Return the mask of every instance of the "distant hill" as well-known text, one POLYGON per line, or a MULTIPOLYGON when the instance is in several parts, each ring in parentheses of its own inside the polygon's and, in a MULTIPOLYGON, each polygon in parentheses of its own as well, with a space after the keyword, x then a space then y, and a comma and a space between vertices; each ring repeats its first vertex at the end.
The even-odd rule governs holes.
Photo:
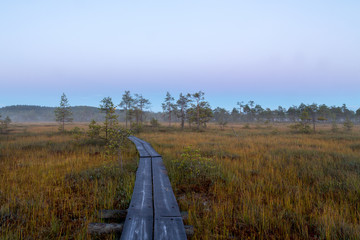
MULTIPOLYGON (((9 106, 0 108, 0 114, 3 118, 9 116, 13 122, 55 122, 55 117, 54 113, 55 107, 49 107, 29 105, 15 105, 13 106, 9 106)), ((99 109, 95 107, 83 106, 75 106, 71 108, 73 114, 73 118, 75 122, 87 122, 93 119, 97 121, 103 121, 104 117, 104 114, 100 113, 99 109)))
MULTIPOLYGON (((50 107, 30 105, 14 105, 0 108, 0 114, 4 119, 7 115, 11 118, 12 122, 55 122, 55 115, 54 113, 55 107, 50 107)), ((73 115, 74 122, 89 122, 93 119, 96 121, 103 121, 105 114, 100 112, 99 108, 87 106, 75 106, 71 108, 73 115)), ((153 113, 147 112, 147 119, 154 117, 160 119, 162 114, 158 113, 153 113)), ((116 111, 119 116, 119 121, 124 121, 125 117, 124 112, 118 110, 116 111)))

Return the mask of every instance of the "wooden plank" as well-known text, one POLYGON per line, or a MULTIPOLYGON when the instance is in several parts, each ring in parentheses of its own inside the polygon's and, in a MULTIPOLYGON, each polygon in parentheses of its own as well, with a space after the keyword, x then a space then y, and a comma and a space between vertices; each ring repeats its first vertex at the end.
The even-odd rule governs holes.
POLYGON ((143 142, 139 139, 133 136, 130 136, 129 139, 130 140, 134 143, 140 156, 140 158, 147 157, 151 157, 151 155, 144 146, 143 142))
POLYGON ((154 231, 154 239, 161 240, 182 240, 187 239, 187 238, 184 226, 181 217, 161 217, 157 218, 156 216, 155 220, 154 231))
POLYGON ((139 165, 136 176, 136 180, 133 193, 132 198, 126 219, 121 239, 154 239, 167 239, 182 240, 187 239, 182 217, 164 165, 161 156, 154 150, 150 144, 133 136, 128 137, 135 145, 138 150, 140 156, 139 165))
POLYGON ((153 147, 152 147, 150 143, 143 141, 142 140, 143 145, 146 150, 151 156, 152 157, 161 157, 161 155, 155 151, 153 147))
POLYGON ((132 197, 125 222, 123 232, 120 239, 152 239, 153 231, 153 205, 152 182, 151 158, 139 158, 139 164, 138 169, 136 175, 136 179, 132 197))
POLYGON ((153 238, 152 233, 153 235, 153 217, 135 216, 130 217, 129 215, 126 220, 120 240, 152 240, 153 238))
POLYGON ((152 158, 153 180, 154 209, 155 218, 154 227, 154 239, 168 239, 181 240, 187 239, 185 230, 180 211, 174 194, 164 165, 161 156, 156 158, 152 158))
POLYGON ((161 155, 155 151, 153 147, 152 148, 151 144, 141 139, 137 138, 133 136, 131 136, 128 138, 132 141, 136 141, 139 144, 140 143, 143 145, 140 147, 144 148, 147 153, 152 157, 161 157, 161 155))
POLYGON ((168 177, 167 172, 163 163, 162 158, 156 157, 158 158, 152 158, 153 176, 153 189, 154 199, 155 217, 181 217, 180 211, 174 194, 168 177))

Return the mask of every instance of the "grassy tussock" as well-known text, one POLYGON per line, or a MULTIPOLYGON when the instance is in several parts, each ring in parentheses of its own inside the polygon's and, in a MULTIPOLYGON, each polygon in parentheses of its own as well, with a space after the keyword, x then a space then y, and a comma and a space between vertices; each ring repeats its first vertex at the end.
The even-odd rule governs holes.
POLYGON ((125 154, 125 168, 122 172, 115 159, 107 159, 101 154, 103 146, 99 142, 82 139, 76 140, 70 135, 63 135, 56 133, 57 126, 51 125, 45 126, 37 125, 32 126, 22 125, 15 127, 15 131, 9 136, 2 136, 0 142, 0 239, 82 239, 89 238, 86 233, 87 223, 100 221, 97 217, 96 210, 107 209, 126 209, 130 201, 134 182, 137 163, 136 151, 133 146, 129 144, 129 150, 125 154))
POLYGON ((292 134, 287 126, 263 127, 249 125, 249 129, 234 125, 222 131, 212 127, 203 132, 182 132, 176 131, 148 132, 142 133, 140 137, 150 142, 163 157, 176 195, 182 210, 189 211, 189 218, 186 224, 195 225, 195 239, 357 239, 360 235, 360 172, 359 129, 355 129, 353 133, 331 133, 329 126, 320 127, 318 134, 292 134), (204 184, 204 178, 191 178, 192 182, 188 182, 191 172, 182 171, 179 162, 183 159, 184 149, 191 145, 193 149, 198 149, 201 157, 212 158, 220 172, 216 174, 209 174, 204 184))

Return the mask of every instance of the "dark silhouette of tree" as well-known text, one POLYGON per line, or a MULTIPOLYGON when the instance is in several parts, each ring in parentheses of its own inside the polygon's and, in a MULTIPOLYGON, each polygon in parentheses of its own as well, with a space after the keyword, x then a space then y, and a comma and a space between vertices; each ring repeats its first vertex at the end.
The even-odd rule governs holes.
POLYGON ((144 109, 148 109, 150 106, 150 102, 149 100, 144 98, 141 94, 135 94, 134 104, 133 106, 133 110, 135 113, 136 119, 136 123, 138 124, 140 123, 141 125, 143 121, 144 109))
POLYGON ((293 107, 289 107, 289 109, 287 111, 287 115, 290 120, 290 121, 295 122, 296 122, 299 117, 299 114, 300 112, 297 106, 291 106, 293 107))
POLYGON ((173 113, 176 109, 176 106, 174 102, 175 99, 173 98, 169 92, 167 92, 164 102, 163 104, 162 102, 162 107, 164 114, 166 114, 168 117, 169 126, 171 126, 171 117, 173 113))
POLYGON ((204 101, 204 93, 201 91, 198 92, 193 94, 192 93, 192 97, 195 102, 195 106, 194 104, 192 104, 194 109, 195 107, 196 111, 196 117, 197 127, 199 130, 200 126, 200 107, 201 109, 200 104, 203 99, 204 101))
POLYGON ((105 139, 107 142, 108 138, 108 133, 110 128, 114 125, 117 120, 117 116, 115 113, 115 106, 112 101, 111 97, 106 97, 101 100, 100 109, 100 111, 105 114, 104 128, 105 134, 105 139))
POLYGON ((357 121, 360 121, 360 108, 356 110, 356 113, 357 121))
POLYGON ((12 121, 8 115, 4 120, 1 120, 1 114, 0 116, 0 133, 7 133, 8 131, 9 126, 12 121))
POLYGON ((73 121, 71 108, 68 102, 68 100, 65 94, 63 93, 61 97, 60 106, 56 108, 54 112, 56 121, 59 122, 59 130, 62 132, 64 132, 65 128, 65 123, 67 122, 71 122, 73 121))
POLYGON ((230 118, 230 114, 229 113, 226 109, 218 107, 213 110, 213 115, 215 120, 219 126, 220 126, 222 130, 228 122, 230 118))
POLYGON ((343 124, 344 129, 349 132, 352 130, 354 124, 353 123, 349 118, 350 117, 346 117, 346 118, 343 124))
POLYGON ((124 95, 123 93, 121 104, 120 102, 119 106, 124 108, 125 114, 126 129, 127 127, 128 129, 129 112, 132 107, 133 102, 134 104, 134 99, 131 97, 130 92, 131 91, 125 91, 124 95))
POLYGON ((178 117, 181 119, 181 129, 184 129, 184 125, 186 117, 186 110, 187 112, 189 102, 191 102, 190 98, 191 96, 192 95, 188 94, 184 96, 181 92, 177 101, 177 108, 178 108, 176 112, 178 117))
POLYGON ((315 134, 316 130, 316 125, 318 110, 318 105, 314 103, 305 107, 306 110, 309 114, 311 116, 311 120, 313 125, 313 131, 315 134))
POLYGON ((231 118, 232 122, 237 122, 241 120, 240 118, 240 114, 239 110, 238 110, 234 107, 231 112, 231 118))
POLYGON ((204 93, 200 91, 199 92, 192 94, 193 103, 191 105, 191 109, 190 107, 187 111, 187 115, 189 122, 189 126, 192 122, 196 122, 197 126, 197 129, 200 129, 200 125, 202 125, 206 128, 206 123, 210 121, 213 115, 212 111, 208 102, 204 101, 204 93))

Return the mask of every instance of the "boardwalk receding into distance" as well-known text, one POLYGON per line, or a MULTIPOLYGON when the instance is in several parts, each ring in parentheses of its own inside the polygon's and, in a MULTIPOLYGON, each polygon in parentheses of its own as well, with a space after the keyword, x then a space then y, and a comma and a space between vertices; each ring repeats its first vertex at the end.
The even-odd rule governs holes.
POLYGON ((124 228, 120 239, 149 239, 160 240, 164 239, 179 240, 187 239, 184 226, 179 208, 174 194, 161 156, 154 150, 150 144, 134 136, 128 138, 135 144, 140 156, 138 168, 136 175, 136 179, 132 197, 125 222, 124 228))

